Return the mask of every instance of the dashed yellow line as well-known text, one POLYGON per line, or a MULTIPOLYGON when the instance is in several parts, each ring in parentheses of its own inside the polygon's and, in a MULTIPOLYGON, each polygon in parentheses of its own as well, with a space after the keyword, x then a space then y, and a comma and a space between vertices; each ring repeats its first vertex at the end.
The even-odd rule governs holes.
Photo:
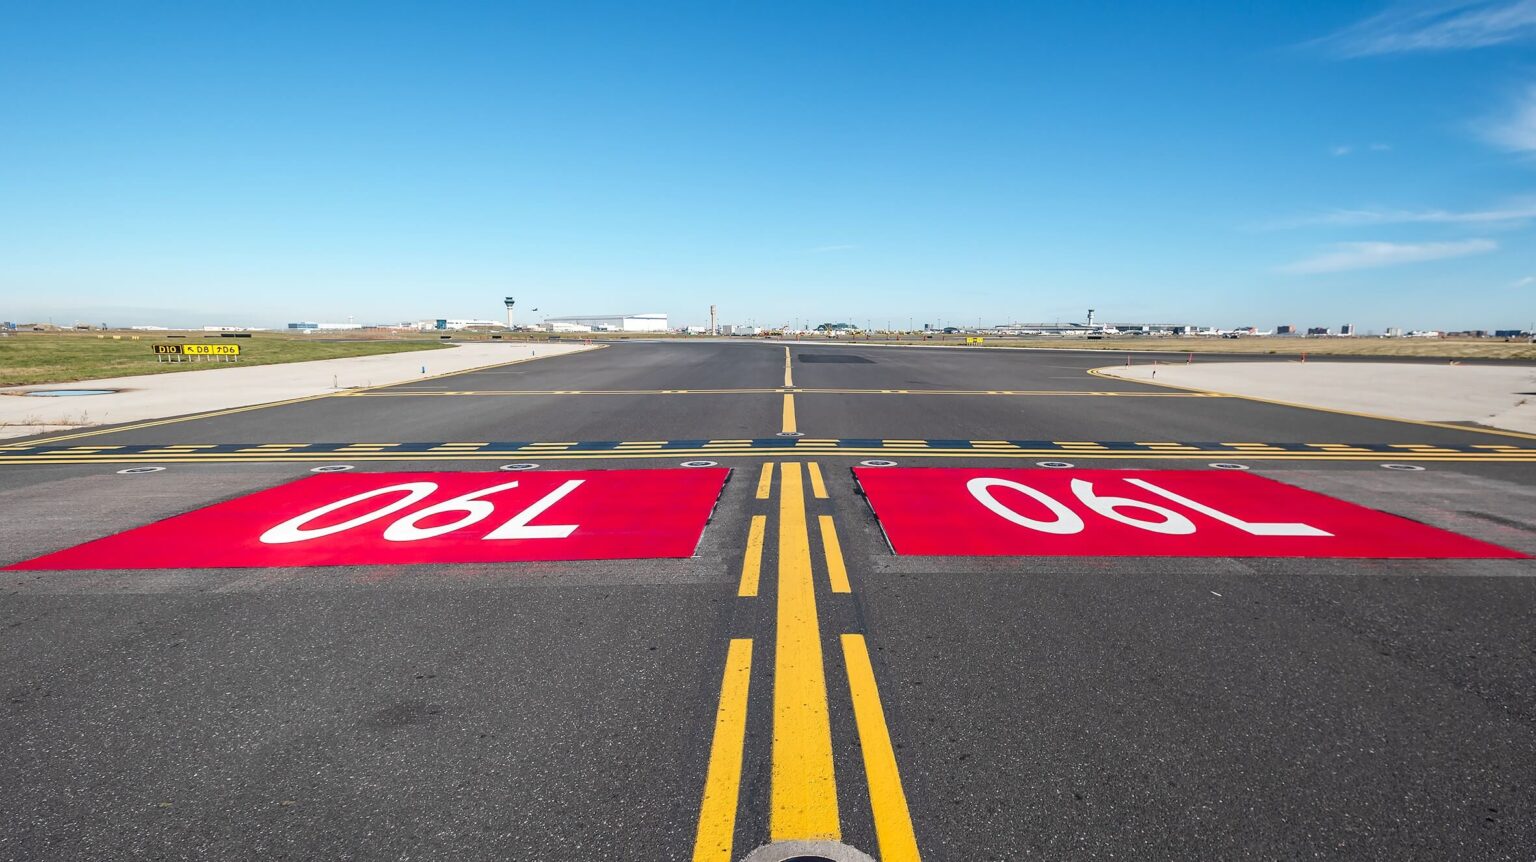
POLYGON ((817 499, 828 500, 828 493, 819 464, 815 462, 811 462, 807 464, 807 469, 813 496, 817 499))
POLYGON ((697 829, 692 858, 696 862, 731 862, 742 771, 753 642, 749 639, 732 639, 729 644, 697 829))
POLYGON ((755 495, 756 499, 765 500, 769 498, 771 491, 772 478, 774 470, 774 466, 772 462, 765 462, 761 468, 759 479, 756 488, 755 495))
POLYGON ((753 515, 751 519, 738 589, 738 597, 754 597, 758 595, 762 558, 764 549, 767 515, 753 515))
POLYGON ((821 514, 818 518, 824 556, 832 592, 837 593, 850 593, 851 589, 844 559, 832 516, 821 514))
POLYGON ((863 759, 881 862, 919 862, 920 858, 914 827, 901 781, 890 734, 879 695, 865 638, 858 634, 842 634, 841 639, 850 691, 863 759))
POLYGON ((836 788, 825 675, 816 603, 800 463, 791 462, 782 464, 778 532, 778 593, 775 650, 770 798, 770 833, 772 840, 838 840, 841 833, 836 788))

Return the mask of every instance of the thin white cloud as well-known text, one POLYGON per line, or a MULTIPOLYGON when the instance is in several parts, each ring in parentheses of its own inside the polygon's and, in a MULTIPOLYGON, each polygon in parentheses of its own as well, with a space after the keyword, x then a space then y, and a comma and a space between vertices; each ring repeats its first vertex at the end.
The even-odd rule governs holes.
POLYGON ((853 250, 857 249, 858 245, 845 244, 841 245, 831 245, 818 247, 807 250, 808 254, 822 254, 853 250))
POLYGON ((1508 115, 1496 120, 1485 121, 1480 128, 1483 137, 1490 142, 1506 150, 1525 153, 1536 152, 1536 84, 1527 88, 1508 115))
POLYGON ((1536 275, 1532 275, 1521 278, 1513 282, 1511 286, 1517 288, 1536 285, 1536 275))
POLYGON ((1446 51, 1485 47, 1536 38, 1536 0, 1441 0, 1428 3, 1400 2, 1380 13, 1313 42, 1338 56, 1352 58, 1398 53, 1446 51))
POLYGON ((1373 143, 1368 146, 1371 151, 1383 152, 1392 150, 1392 145, 1385 143, 1373 143))
POLYGON ((1353 147, 1349 145, 1337 145, 1331 148, 1331 154, 1335 157, 1341 157, 1349 155, 1353 151, 1353 147))
POLYGON ((1333 226, 1350 227, 1401 224, 1516 224, 1536 219, 1536 201, 1474 211, 1451 211, 1439 209, 1413 210, 1378 208, 1348 209, 1333 210, 1325 213, 1278 222, 1272 226, 1278 228, 1291 228, 1313 226, 1333 226))
POLYGON ((1376 268, 1467 256, 1492 252, 1499 247, 1493 240, 1474 239, 1465 241, 1421 243, 1358 242, 1334 244, 1331 251, 1284 266, 1280 271, 1301 274, 1314 274, 1376 268))

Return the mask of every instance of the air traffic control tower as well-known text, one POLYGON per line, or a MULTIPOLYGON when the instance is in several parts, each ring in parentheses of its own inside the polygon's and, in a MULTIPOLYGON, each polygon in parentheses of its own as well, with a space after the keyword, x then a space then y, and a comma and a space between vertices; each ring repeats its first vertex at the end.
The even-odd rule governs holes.
POLYGON ((504 297, 504 303, 507 314, 507 327, 509 331, 514 329, 514 315, 515 297, 504 297))

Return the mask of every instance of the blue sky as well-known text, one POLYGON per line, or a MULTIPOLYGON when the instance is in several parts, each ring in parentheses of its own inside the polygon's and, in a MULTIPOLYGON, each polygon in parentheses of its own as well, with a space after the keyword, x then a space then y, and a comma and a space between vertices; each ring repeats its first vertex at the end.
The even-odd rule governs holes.
POLYGON ((544 315, 665 310, 678 323, 703 322, 713 301, 725 322, 1078 320, 1089 305, 1104 319, 1186 321, 1219 326, 1528 327, 1536 309, 1536 0, 1433 3, 693 3, 10 3, 0 41, 0 318, 182 324, 498 316, 504 293, 544 315))

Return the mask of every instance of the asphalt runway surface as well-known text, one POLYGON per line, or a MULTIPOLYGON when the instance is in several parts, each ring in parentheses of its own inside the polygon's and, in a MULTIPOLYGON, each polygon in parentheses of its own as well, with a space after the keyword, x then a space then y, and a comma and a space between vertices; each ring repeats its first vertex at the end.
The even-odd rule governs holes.
MULTIPOLYGON (((857 859, 1531 859, 1536 823, 1536 562, 1520 559, 1072 554, 898 555, 852 470, 866 461, 951 469, 1193 471, 1222 479, 1260 476, 1526 554, 1536 553, 1536 439, 1443 424, 1401 422, 1167 389, 1088 374, 1121 358, 1103 353, 709 342, 641 343, 274 406, 11 441, 0 447, 0 565, 14 564, 348 465, 346 476, 451 470, 526 481, 549 471, 662 470, 701 460, 731 469, 692 556, 676 558, 143 568, 125 551, 96 569, 0 571, 0 807, 0 859, 375 859, 622 860, 857 859)), ((645 505, 671 505, 670 474, 658 474, 645 505)))

